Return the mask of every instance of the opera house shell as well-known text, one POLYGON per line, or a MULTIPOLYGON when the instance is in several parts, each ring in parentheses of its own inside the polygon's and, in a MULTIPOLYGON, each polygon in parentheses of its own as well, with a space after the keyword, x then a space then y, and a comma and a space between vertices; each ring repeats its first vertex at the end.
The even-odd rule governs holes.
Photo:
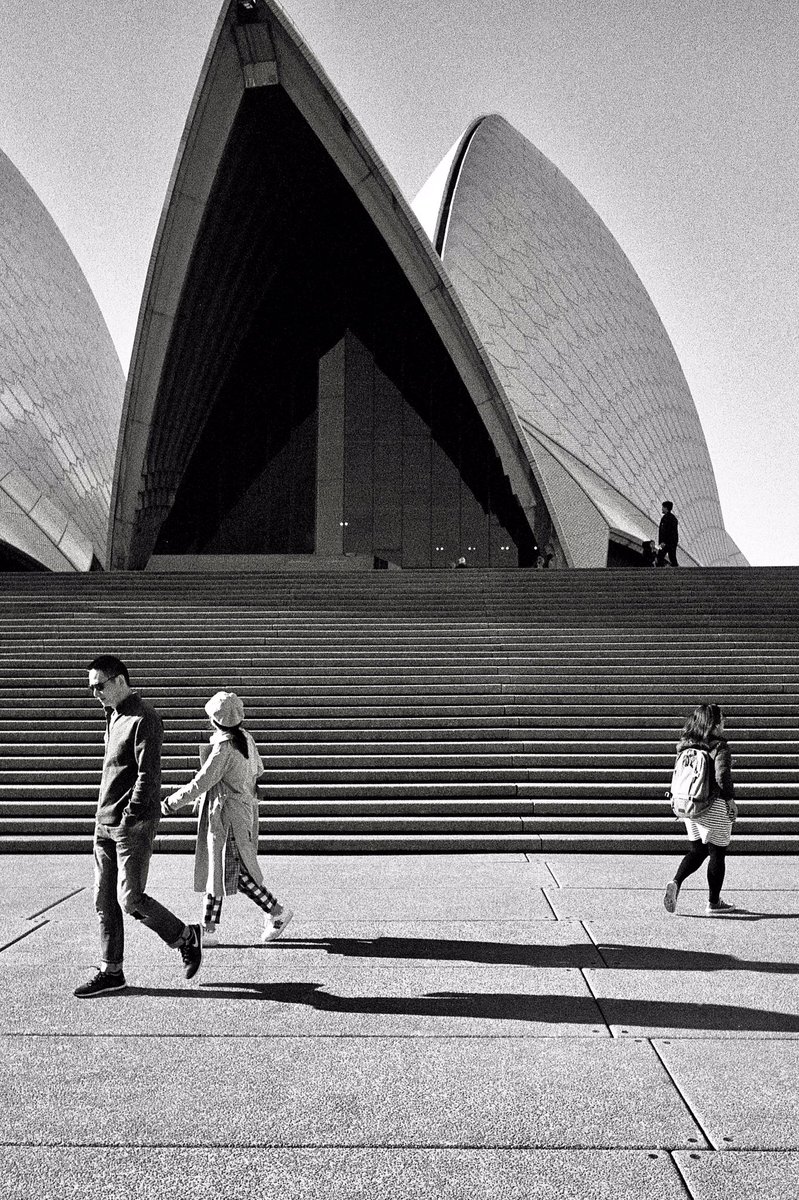
POLYGON ((68 245, 36 195, 11 162, 0 153, 0 569, 87 570, 105 563, 110 498, 124 386, 123 372, 98 305, 68 245))
POLYGON ((580 193, 549 160, 501 117, 491 116, 476 120, 450 150, 417 197, 413 207, 440 256, 485 349, 517 422, 568 562, 579 566, 605 566, 606 556, 655 538, 662 499, 671 499, 680 518, 681 557, 702 565, 742 565, 745 561, 725 530, 713 471, 699 418, 673 347, 644 286, 613 236, 580 193))
MULTIPOLYGON (((602 566, 640 558, 641 541, 654 536, 662 497, 671 497, 681 521, 683 562, 705 565, 743 561, 725 533, 709 457, 688 388, 664 330, 634 271, 595 213, 558 171, 500 117, 480 119, 461 138, 419 198, 427 235, 355 120, 279 7, 270 0, 230 0, 222 9, 196 91, 167 194, 145 286, 117 444, 105 565, 119 569, 194 567, 263 557, 411 568, 446 566, 463 555, 472 566, 527 566, 546 547, 560 566, 602 566)), ((109 438, 98 423, 75 419, 53 438, 50 476, 35 476, 32 454, 14 467, 71 520, 100 558, 109 438)))

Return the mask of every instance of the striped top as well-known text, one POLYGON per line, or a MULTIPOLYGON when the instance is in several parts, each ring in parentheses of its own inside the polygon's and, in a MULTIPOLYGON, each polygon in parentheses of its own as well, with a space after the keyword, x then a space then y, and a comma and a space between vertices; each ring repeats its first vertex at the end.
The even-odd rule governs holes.
POLYGON ((723 797, 717 797, 711 806, 701 814, 700 819, 688 820, 684 821, 688 838, 694 841, 699 840, 704 844, 708 843, 722 847, 726 847, 731 842, 732 824, 728 811, 727 802, 723 797))

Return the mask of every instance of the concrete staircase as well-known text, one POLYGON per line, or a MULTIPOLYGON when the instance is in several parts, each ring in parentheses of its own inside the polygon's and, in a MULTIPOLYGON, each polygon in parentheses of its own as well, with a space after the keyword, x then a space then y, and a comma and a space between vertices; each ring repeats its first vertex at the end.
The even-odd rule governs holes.
MULTIPOLYGON (((734 841, 737 852, 794 852, 799 844, 799 568, 745 570, 361 572, 222 574, 0 575, 0 853, 88 851, 101 764, 103 715, 86 688, 86 664, 99 652, 116 652, 129 664, 133 685, 158 707, 165 722, 164 793, 187 780, 197 766, 197 743, 207 735, 202 704, 220 686, 238 691, 269 769, 261 790, 261 852, 522 851, 673 852, 685 837, 664 800, 678 729, 695 702, 716 699, 727 714, 741 814, 734 841)), ((194 818, 164 818, 157 843, 162 851, 193 848, 194 818)))

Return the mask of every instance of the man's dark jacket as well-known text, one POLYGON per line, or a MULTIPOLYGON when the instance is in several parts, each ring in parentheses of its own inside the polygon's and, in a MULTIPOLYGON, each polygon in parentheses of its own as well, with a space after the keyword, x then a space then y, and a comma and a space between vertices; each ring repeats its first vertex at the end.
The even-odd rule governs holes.
POLYGON ((142 820, 151 820, 160 818, 161 766, 161 752, 163 737, 163 723, 157 712, 136 693, 131 692, 116 709, 106 708, 105 754, 98 802, 97 823, 108 826, 131 825, 142 820))
POLYGON ((670 511, 663 514, 659 524, 658 537, 659 544, 669 547, 676 547, 678 544, 678 519, 670 511))

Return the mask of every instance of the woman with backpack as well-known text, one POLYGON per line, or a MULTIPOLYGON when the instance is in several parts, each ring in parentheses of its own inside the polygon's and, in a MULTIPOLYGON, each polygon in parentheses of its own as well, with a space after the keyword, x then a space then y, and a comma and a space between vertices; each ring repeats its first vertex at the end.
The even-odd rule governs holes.
POLYGON ((710 915, 732 911, 734 906, 723 902, 720 895, 725 873, 725 854, 731 838, 733 824, 737 815, 731 771, 731 757, 728 744, 723 735, 725 718, 717 704, 700 704, 686 722, 677 746, 677 759, 672 789, 680 771, 684 751, 700 751, 703 755, 687 754, 687 761, 704 758, 704 769, 706 773, 705 798, 691 807, 698 809, 693 816, 684 818, 690 849, 681 862, 673 879, 667 884, 664 897, 664 907, 672 914, 676 909, 681 884, 708 859, 707 875, 709 895, 706 912, 710 915))

